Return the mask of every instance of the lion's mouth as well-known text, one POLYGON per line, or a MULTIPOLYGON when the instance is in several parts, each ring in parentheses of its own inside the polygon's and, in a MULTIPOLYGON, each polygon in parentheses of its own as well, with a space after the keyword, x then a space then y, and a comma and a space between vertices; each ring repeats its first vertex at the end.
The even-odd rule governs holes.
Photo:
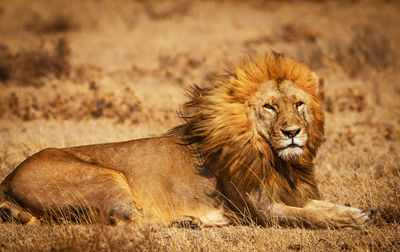
POLYGON ((289 144, 285 146, 278 148, 278 150, 281 150, 293 148, 302 148, 302 146, 294 143, 290 143, 292 144, 289 144))
POLYGON ((278 156, 285 160, 291 160, 296 159, 302 155, 303 154, 303 150, 302 146, 294 143, 290 143, 278 149, 278 156))
POLYGON ((281 143, 279 148, 277 149, 280 151, 287 149, 289 150, 292 149, 298 149, 296 148, 302 149, 303 145, 303 143, 300 139, 294 138, 290 139, 286 139, 280 142, 281 143))
POLYGON ((295 143, 294 142, 293 140, 291 143, 288 143, 283 146, 278 148, 278 150, 281 150, 293 148, 302 148, 303 146, 299 144, 295 143))

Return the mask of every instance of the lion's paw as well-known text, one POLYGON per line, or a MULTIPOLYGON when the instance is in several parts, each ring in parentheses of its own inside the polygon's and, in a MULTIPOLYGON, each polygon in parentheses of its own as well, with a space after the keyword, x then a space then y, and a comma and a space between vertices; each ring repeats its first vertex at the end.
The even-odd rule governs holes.
POLYGON ((365 211, 357 208, 340 205, 337 205, 327 210, 328 210, 327 215, 327 222, 330 226, 337 227, 352 227, 359 228, 364 227, 368 223, 373 212, 372 210, 367 210, 365 211))
POLYGON ((171 227, 179 228, 196 229, 201 229, 202 225, 202 222, 198 218, 190 216, 184 216, 177 219, 172 222, 171 227))

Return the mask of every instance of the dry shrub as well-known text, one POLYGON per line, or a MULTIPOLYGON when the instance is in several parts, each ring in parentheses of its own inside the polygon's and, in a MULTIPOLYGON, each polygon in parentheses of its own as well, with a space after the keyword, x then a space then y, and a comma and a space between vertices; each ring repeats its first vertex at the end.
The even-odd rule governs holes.
POLYGON ((196 58, 192 57, 187 53, 183 53, 171 54, 161 53, 158 57, 158 65, 157 74, 161 75, 161 77, 171 80, 176 83, 182 84, 189 83, 197 77, 195 75, 197 70, 203 65, 206 60, 205 56, 201 58, 196 58), (177 71, 177 69, 181 69, 181 71, 177 71))
POLYGON ((381 71, 389 68, 390 69, 397 65, 397 57, 396 53, 391 46, 390 40, 380 32, 369 26, 364 26, 363 28, 357 29, 353 38, 349 44, 342 46, 338 43, 333 46, 335 53, 334 59, 350 77, 357 77, 366 73, 367 70, 373 69, 377 71, 381 71))
POLYGON ((108 118, 115 118, 119 122, 123 122, 126 120, 132 119, 135 121, 133 114, 142 111, 142 107, 140 102, 137 98, 133 90, 128 86, 118 92, 111 90, 102 93, 97 86, 95 82, 90 82, 90 89, 93 93, 93 99, 86 100, 88 111, 93 118, 105 117, 108 118))
POLYGON ((97 84, 92 81, 86 89, 83 87, 79 89, 75 89, 73 85, 58 87, 60 86, 48 85, 44 86, 38 90, 32 89, 20 90, 17 92, 11 90, 0 95, 2 102, 0 102, 0 116, 5 116, 9 118, 17 118, 27 121, 37 119, 69 119, 78 120, 96 118, 100 117, 114 119, 118 122, 123 122, 130 119, 136 122, 135 115, 142 110, 141 104, 134 92, 130 87, 120 88, 99 88, 97 84))
POLYGON ((60 38, 47 44, 43 42, 36 48, 29 50, 23 50, 13 55, 6 47, 2 46, 0 48, 0 80, 4 82, 11 80, 15 80, 17 84, 38 86, 42 85, 41 78, 52 76, 58 78, 69 76, 70 70, 70 64, 69 60, 70 54, 70 49, 67 40, 64 38, 60 38))

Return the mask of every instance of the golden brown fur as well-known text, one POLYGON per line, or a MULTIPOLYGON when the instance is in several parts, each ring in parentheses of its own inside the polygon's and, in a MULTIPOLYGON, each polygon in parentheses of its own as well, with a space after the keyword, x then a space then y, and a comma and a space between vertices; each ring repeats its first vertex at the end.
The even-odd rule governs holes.
POLYGON ((3 209, 14 210, 12 217, 23 222, 31 221, 26 215, 42 216, 57 209, 65 210, 81 208, 83 203, 105 221, 116 220, 132 221, 138 216, 149 216, 167 223, 201 223, 205 225, 224 225, 232 222, 231 209, 237 217, 263 224, 275 217, 279 222, 305 224, 317 227, 362 226, 368 219, 368 214, 358 209, 334 204, 320 200, 314 177, 313 159, 322 140, 324 119, 318 95, 318 79, 306 66, 274 53, 246 61, 232 73, 213 84, 202 88, 195 86, 190 90, 189 101, 182 108, 181 115, 185 123, 173 129, 165 137, 144 139, 120 143, 104 144, 61 149, 48 149, 33 155, 16 168, 0 186, 0 196, 3 200, 3 209), (17 211, 17 204, 23 208, 17 211))

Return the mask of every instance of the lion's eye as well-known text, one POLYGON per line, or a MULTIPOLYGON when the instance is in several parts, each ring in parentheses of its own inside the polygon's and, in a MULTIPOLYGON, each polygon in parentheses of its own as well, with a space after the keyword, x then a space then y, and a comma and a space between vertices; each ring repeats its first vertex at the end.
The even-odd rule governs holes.
POLYGON ((300 101, 296 103, 296 107, 298 108, 303 105, 304 105, 304 103, 300 101))
POLYGON ((264 107, 266 109, 270 110, 275 111, 275 109, 272 105, 266 104, 262 107, 264 107))

